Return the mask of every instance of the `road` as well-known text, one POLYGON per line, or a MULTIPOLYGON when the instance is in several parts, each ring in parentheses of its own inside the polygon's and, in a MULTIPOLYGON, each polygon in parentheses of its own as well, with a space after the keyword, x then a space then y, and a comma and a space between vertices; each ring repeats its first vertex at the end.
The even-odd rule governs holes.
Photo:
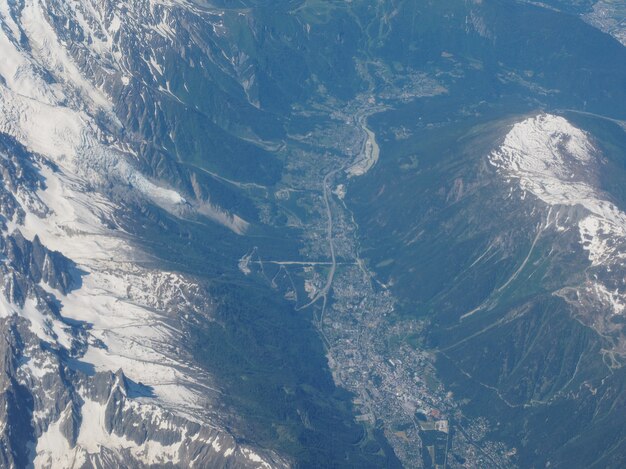
POLYGON ((339 172, 344 170, 344 166, 333 170, 326 174, 323 180, 323 195, 327 217, 327 238, 331 257, 330 268, 326 283, 325 285, 310 302, 298 309, 304 309, 316 303, 321 298, 325 299, 320 320, 320 327, 326 305, 328 293, 331 289, 337 265, 335 248, 333 234, 333 219, 332 210, 330 202, 330 193, 329 182, 333 176, 339 172))
MULTIPOLYGON (((360 154, 350 166, 344 165, 329 172, 324 176, 323 183, 323 195, 327 217, 327 237, 331 258, 329 274, 325 285, 311 301, 299 309, 307 308, 323 297, 324 303, 320 320, 320 327, 323 316, 330 289, 331 289, 337 265, 335 248, 333 234, 333 215, 330 201, 331 193, 330 183, 336 174, 345 171, 351 176, 362 176, 375 165, 378 160, 380 153, 380 148, 376 141, 376 136, 374 132, 367 127, 367 113, 360 113, 354 116, 354 120, 360 127, 366 137, 360 154)), ((357 262, 362 261, 358 258, 357 262)))

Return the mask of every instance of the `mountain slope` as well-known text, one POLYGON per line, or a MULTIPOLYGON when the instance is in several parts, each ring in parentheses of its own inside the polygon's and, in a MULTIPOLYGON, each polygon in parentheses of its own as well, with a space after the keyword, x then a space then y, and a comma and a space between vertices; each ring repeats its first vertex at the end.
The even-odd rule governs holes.
MULTIPOLYGON (((202 280, 154 267, 150 253, 140 247, 141 240, 121 226, 121 216, 146 204, 153 204, 178 217, 206 217, 238 233, 245 231, 248 223, 205 200, 187 201, 180 193, 142 174, 141 144, 133 136, 126 138, 115 108, 115 86, 133 86, 122 73, 137 64, 124 65, 118 43, 122 28, 120 17, 104 15, 105 3, 8 2, 2 4, 2 48, 0 97, 4 191, 3 220, 4 273, 3 334, 9 341, 3 350, 6 377, 3 387, 6 405, 3 467, 26 467, 31 460, 38 467, 68 467, 72 465, 119 467, 175 464, 182 467, 285 465, 285 459, 237 443, 224 426, 228 414, 217 409, 219 392, 209 374, 195 363, 191 351, 182 344, 195 321, 212 321, 213 300, 202 280), (16 412, 30 416, 18 426, 16 412)), ((173 6, 147 2, 132 13, 140 16, 151 10, 160 22, 173 6)), ((163 22, 162 37, 172 34, 163 22)))
MULTIPOLYGON (((461 130, 454 153, 463 155, 462 162, 420 160, 419 171, 399 176, 421 181, 408 186, 418 187, 420 204, 412 207, 412 215, 396 225, 402 248, 389 239, 385 247, 368 252, 374 264, 391 258, 381 277, 405 302, 400 306, 405 315, 414 309, 425 325, 428 347, 436 356, 439 375, 459 399, 466 399, 464 407, 467 416, 488 415, 487 435, 502 438, 515 448, 522 468, 546 463, 563 468, 617 463, 623 453, 617 449, 624 431, 617 418, 622 402, 619 392, 623 359, 623 225, 623 202, 606 192, 607 173, 617 180, 624 175, 617 154, 606 153, 594 137, 557 115, 543 114, 461 130), (502 142, 490 151, 488 142, 498 139, 502 142), (398 249, 407 257, 395 257, 398 249)), ((395 213, 375 208, 373 222, 385 226, 391 224, 395 213)), ((395 190, 387 191, 375 205, 399 204, 395 190)), ((616 125, 614 133, 623 141, 622 131, 616 125)))

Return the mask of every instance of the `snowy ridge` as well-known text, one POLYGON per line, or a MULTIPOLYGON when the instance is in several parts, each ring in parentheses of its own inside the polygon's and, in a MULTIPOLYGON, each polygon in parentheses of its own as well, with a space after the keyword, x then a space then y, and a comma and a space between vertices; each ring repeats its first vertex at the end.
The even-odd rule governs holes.
MULTIPOLYGON (((201 286, 177 273, 143 268, 137 263, 143 254, 123 236, 103 222, 116 206, 45 164, 43 159, 33 157, 0 138, 1 197, 5 202, 0 209, 0 224, 3 228, 0 244, 4 257, 0 267, 0 330, 8 340, 18 332, 19 340, 0 351, 13 364, 2 369, 30 392, 33 403, 30 422, 35 427, 31 451, 35 467, 122 467, 123 461, 134 461, 139 468, 153 464, 173 464, 183 467, 206 467, 209 461, 221 467, 229 460, 248 461, 244 466, 261 467, 256 458, 267 461, 250 448, 239 445, 230 434, 220 429, 211 407, 219 392, 211 387, 211 377, 193 365, 184 348, 183 323, 201 315, 206 318, 212 311, 211 299, 201 286)), ((29 421, 27 411, 18 422, 8 421, 14 431, 29 421)), ((25 467, 23 460, 19 464, 1 459, 2 467, 25 467)))
POLYGON ((626 215, 599 190, 596 182, 599 163, 598 154, 586 133, 573 126, 563 117, 546 114, 542 114, 514 125, 505 138, 501 147, 490 154, 489 161, 507 180, 516 182, 523 194, 529 193, 550 207, 579 207, 582 215, 572 220, 560 221, 558 216, 553 217, 554 227, 561 232, 570 228, 578 230, 581 247, 586 251, 591 266, 586 284, 578 291, 579 296, 591 296, 612 314, 623 314, 626 310, 626 280, 614 272, 622 272, 626 264, 626 215))
POLYGON ((154 387, 156 395, 165 402, 179 406, 198 406, 198 399, 189 393, 188 384, 196 381, 187 377, 190 372, 202 374, 197 370, 180 371, 185 365, 173 360, 168 344, 176 342, 180 334, 168 320, 168 312, 173 316, 184 311, 193 312, 188 303, 175 304, 185 298, 181 290, 196 291, 199 287, 176 274, 142 269, 135 264, 143 256, 117 234, 106 228, 100 218, 112 213, 115 208, 104 199, 44 168, 47 188, 38 194, 39 198, 50 212, 44 219, 26 209, 25 224, 19 228, 28 239, 38 235, 45 245, 73 260, 85 273, 81 287, 64 296, 52 291, 63 303, 62 313, 64 317, 87 322, 92 325, 91 334, 93 343, 104 343, 106 348, 90 346, 83 359, 94 365, 98 371, 108 370, 115 373, 121 367, 129 378, 154 387), (160 305, 157 313, 152 309, 160 305))
MULTIPOLYGON (((107 195, 106 187, 115 187, 146 203, 152 203, 179 217, 202 215, 242 235, 249 223, 206 200, 188 200, 179 192, 143 174, 134 142, 125 141, 105 79, 93 80, 76 61, 76 54, 87 54, 86 63, 94 63, 123 87, 133 78, 116 43, 123 29, 122 10, 139 22, 144 13, 154 19, 154 33, 165 41, 174 37, 169 8, 196 8, 179 1, 144 1, 111 9, 109 2, 90 0, 69 3, 44 0, 0 1, 0 174, 3 203, 0 209, 0 247, 7 257, 0 264, 0 326, 3 336, 15 341, 8 349, 0 348, 12 368, 3 370, 7 376, 15 375, 18 381, 0 382, 0 389, 7 390, 18 383, 29 391, 33 402, 30 421, 4 423, 0 431, 3 447, 17 446, 11 435, 19 425, 31 425, 29 460, 36 468, 119 467, 126 463, 138 468, 158 464, 186 467, 234 466, 239 467, 278 467, 287 465, 278 455, 241 445, 223 428, 217 405, 220 394, 211 377, 194 363, 184 337, 194 319, 210 320, 214 305, 204 286, 182 274, 144 267, 149 258, 115 220, 122 206, 107 195), (57 31, 59 17, 67 27, 84 35, 79 52, 57 31)), ((0 454, 0 465, 13 468, 25 465, 24 455, 7 453, 7 460, 0 454)), ((152 56, 147 63, 158 74, 159 62, 152 56)))
MULTIPOLYGON (((142 268, 143 253, 128 242, 129 235, 108 227, 117 207, 103 196, 89 190, 80 179, 68 176, 40 162, 34 163, 44 182, 37 191, 15 190, 18 215, 7 221, 5 236, 22 235, 33 243, 36 237, 46 246, 73 261, 81 272, 81 286, 66 293, 42 281, 38 286, 42 294, 29 294, 22 306, 11 301, 12 286, 4 287, 5 294, 0 296, 0 318, 20 317, 29 322, 29 329, 39 342, 72 357, 71 363, 79 369, 92 369, 96 377, 85 376, 78 410, 74 410, 75 403, 70 402, 59 416, 50 413, 57 405, 58 398, 53 395, 46 397, 32 416, 43 429, 35 444, 35 467, 64 468, 79 463, 98 465, 103 452, 112 452, 120 462, 127 456, 145 465, 170 463, 191 468, 199 450, 207 453, 198 460, 201 468, 208 458, 238 458, 249 461, 251 467, 270 467, 253 449, 239 446, 230 435, 214 427, 210 410, 219 393, 211 384, 211 377, 193 365, 184 348, 178 345, 184 342, 184 322, 195 316, 207 317, 212 311, 211 299, 201 286, 177 273, 142 268), (128 380, 150 391, 131 398, 124 389, 124 399, 115 400, 117 408, 111 409, 113 390, 93 397, 93 380, 114 374, 117 382, 128 380), (148 427, 166 425, 168 432, 156 432, 153 437, 137 438, 132 424, 148 427), (41 301, 45 292, 59 300, 60 316, 51 313, 41 301), (80 420, 75 442, 67 437, 66 422, 80 420), (77 332, 67 325, 74 321, 88 326, 77 332), (118 415, 120 428, 112 426, 113 415, 118 415), (123 425, 132 422, 130 429, 123 425)), ((42 354, 34 344, 20 368, 21 381, 30 388, 36 389, 42 381, 54 380, 66 365, 54 354, 42 354)))

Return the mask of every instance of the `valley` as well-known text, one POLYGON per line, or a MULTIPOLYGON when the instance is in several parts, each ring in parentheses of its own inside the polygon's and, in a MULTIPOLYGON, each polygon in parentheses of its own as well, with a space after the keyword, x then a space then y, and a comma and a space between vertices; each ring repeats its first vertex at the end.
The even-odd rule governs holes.
MULTIPOLYGON (((329 365, 336 384, 352 393, 357 420, 367 427, 370 441, 364 440, 372 453, 380 451, 377 432, 382 432, 404 467, 511 467, 510 452, 503 443, 488 440, 489 424, 484 420, 466 418, 449 390, 438 380, 434 364, 436 356, 422 344, 424 323, 418 320, 397 320, 395 310, 397 301, 389 287, 378 280, 361 255, 359 227, 349 206, 349 187, 375 165, 380 155, 375 133, 367 126, 367 117, 386 108, 378 105, 370 98, 364 96, 354 102, 352 115, 337 111, 331 113, 341 129, 333 140, 332 127, 321 129, 319 139, 326 138, 339 142, 348 140, 352 145, 337 147, 337 156, 330 158, 323 154, 309 154, 304 160, 299 154, 298 167, 306 160, 310 165, 302 180, 290 178, 290 190, 300 194, 317 217, 305 220, 307 244, 299 261, 263 260, 263 253, 255 249, 242 270, 272 279, 272 264, 281 266, 278 274, 290 277, 286 291, 279 289, 284 296, 295 300, 298 312, 310 309, 314 312, 314 322, 324 342, 329 365), (314 286, 303 294, 290 294, 296 287, 293 281, 314 286), (319 174, 320 168, 326 168, 326 173, 319 174), (443 437, 444 443, 433 443, 443 437)), ((307 137, 316 140, 314 134, 307 137)))

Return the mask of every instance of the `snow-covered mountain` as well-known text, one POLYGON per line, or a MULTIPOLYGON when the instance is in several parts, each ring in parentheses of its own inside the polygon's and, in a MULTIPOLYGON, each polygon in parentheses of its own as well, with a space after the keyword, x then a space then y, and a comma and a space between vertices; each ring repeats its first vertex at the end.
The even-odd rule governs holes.
MULTIPOLYGON (((158 113, 158 101, 149 102, 149 93, 170 98, 169 83, 163 76, 163 54, 186 54, 175 42, 182 34, 193 35, 196 28, 211 28, 219 38, 222 12, 200 10, 185 2, 139 1, 135 2, 83 1, 0 1, 0 109, 1 239, 0 291, 2 442, 1 467, 172 467, 267 467, 287 464, 277 455, 238 443, 215 410, 220 391, 213 387, 211 376, 195 365, 185 345, 185 332, 196 321, 211 321, 212 298, 200 280, 146 265, 149 256, 118 219, 130 206, 155 205, 178 217, 210 219, 240 234, 247 229, 246 221, 200 197, 183 195, 148 173, 150 169, 149 157, 139 133, 131 134, 117 116, 125 111, 131 119, 148 112, 158 113)), ((220 58, 233 74, 244 74, 241 58, 220 58)), ((242 79, 248 93, 253 94, 253 84, 242 79)), ((192 47, 205 47, 199 40, 192 47)))
POLYGON ((589 264, 579 285, 569 285, 554 293, 569 302, 581 321, 605 337, 612 337, 615 345, 605 352, 611 356, 622 357, 626 351, 622 327, 613 319, 623 314, 626 309, 626 286, 623 275, 626 264, 626 214, 599 187, 600 170, 602 166, 602 154, 593 144, 589 135, 574 126, 562 117, 548 114, 542 114, 515 124, 506 136, 502 145, 490 155, 489 162, 510 182, 518 186, 514 191, 520 198, 535 197, 545 204, 546 222, 542 230, 564 233, 571 232, 578 234, 580 246, 587 253, 589 264))

